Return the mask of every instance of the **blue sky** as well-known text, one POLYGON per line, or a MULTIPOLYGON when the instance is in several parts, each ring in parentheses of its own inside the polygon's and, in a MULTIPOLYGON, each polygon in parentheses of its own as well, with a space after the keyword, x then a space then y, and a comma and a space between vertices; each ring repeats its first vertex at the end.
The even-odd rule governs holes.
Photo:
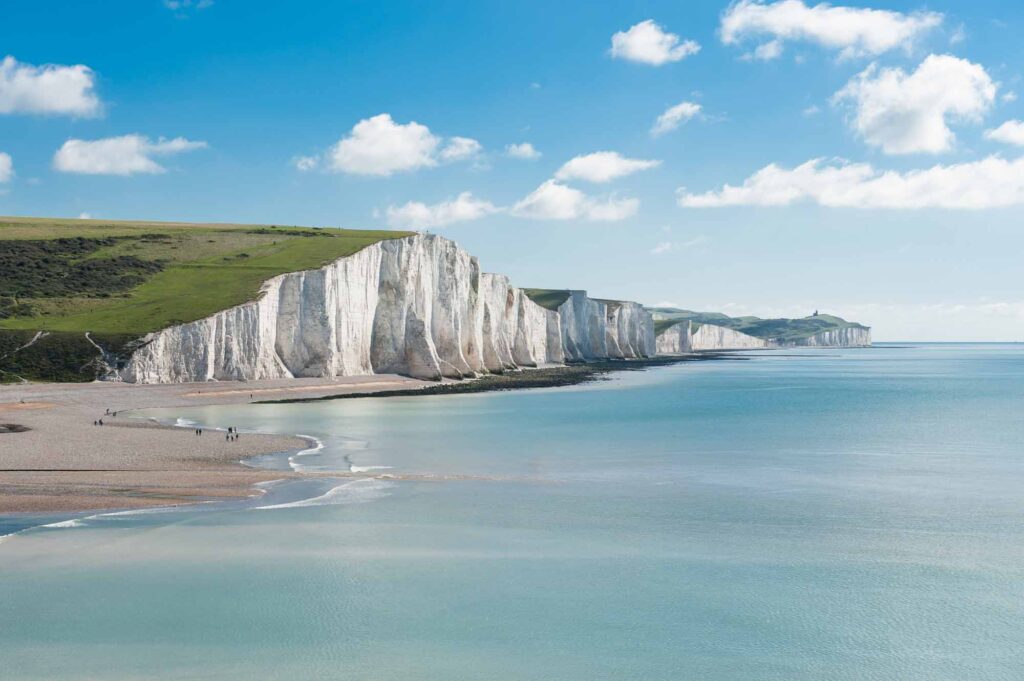
POLYGON ((408 224, 449 235, 479 257, 485 270, 508 273, 521 286, 588 288, 595 295, 761 316, 802 315, 819 308, 870 323, 881 340, 1024 340, 1024 161, 1023 102, 1024 6, 1005 2, 852 2, 821 6, 801 2, 457 3, 131 1, 102 3, 54 2, 10 3, 0 29, 0 138, 0 214, 273 223, 375 228, 408 224), (688 103, 675 128, 653 133, 659 115, 688 103), (539 157, 513 158, 506 147, 528 142, 539 157))

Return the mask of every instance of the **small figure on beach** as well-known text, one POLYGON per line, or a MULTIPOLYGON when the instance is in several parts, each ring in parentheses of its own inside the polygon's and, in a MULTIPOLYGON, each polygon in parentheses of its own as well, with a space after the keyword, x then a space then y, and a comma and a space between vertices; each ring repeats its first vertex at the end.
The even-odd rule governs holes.
POLYGON ((96 420, 94 420, 93 423, 94 426, 97 426, 98 425, 98 421, 96 420))
POLYGON ((98 424, 99 426, 103 426, 104 425, 103 420, 102 418, 98 420, 98 424))

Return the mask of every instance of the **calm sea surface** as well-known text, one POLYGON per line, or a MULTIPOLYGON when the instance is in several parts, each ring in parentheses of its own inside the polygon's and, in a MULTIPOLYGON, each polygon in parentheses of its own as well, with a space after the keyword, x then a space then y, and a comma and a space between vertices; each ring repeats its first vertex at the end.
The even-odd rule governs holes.
MULTIPOLYGON (((0 679, 223 679, 486 680, 973 681, 1024 678, 1024 345, 927 345, 859 350, 761 353, 746 361, 703 362, 622 374, 599 384, 559 390, 179 410, 146 414, 251 430, 301 433, 321 439, 324 449, 293 458, 290 465, 309 471, 387 473, 411 479, 389 481, 330 478, 274 484, 260 500, 167 512, 106 515, 21 532, 0 542, 0 679)), ((289 467, 282 456, 262 464, 289 467)))

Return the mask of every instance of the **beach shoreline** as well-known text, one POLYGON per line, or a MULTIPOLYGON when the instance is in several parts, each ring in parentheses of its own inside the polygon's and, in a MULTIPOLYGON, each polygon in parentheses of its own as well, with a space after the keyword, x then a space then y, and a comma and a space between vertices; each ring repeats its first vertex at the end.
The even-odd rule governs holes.
POLYGON ((298 476, 292 472, 251 467, 242 462, 258 455, 293 453, 308 448, 309 439, 289 434, 242 433, 238 440, 229 441, 224 430, 232 424, 205 424, 202 436, 194 428, 164 424, 135 415, 145 409, 250 403, 273 396, 322 396, 356 391, 366 394, 392 389, 414 390, 428 383, 391 374, 330 379, 299 379, 191 384, 140 385, 111 382, 73 383, 26 383, 0 386, 0 423, 22 426, 21 432, 0 432, 0 515, 65 513, 139 509, 259 495, 258 483, 298 476))
POLYGON ((311 446, 308 435, 244 433, 236 440, 227 440, 225 430, 232 424, 205 424, 202 436, 192 428, 137 417, 138 412, 148 409, 233 404, 268 404, 352 398, 456 394, 568 386, 604 379, 613 372, 645 369, 691 361, 733 358, 737 356, 720 353, 545 367, 461 381, 430 382, 393 375, 147 385, 106 382, 49 384, 31 383, 0 386, 0 423, 21 427, 0 433, 0 515, 68 513, 139 509, 259 496, 259 483, 309 476, 299 472, 258 468, 245 462, 261 455, 293 454, 311 446))

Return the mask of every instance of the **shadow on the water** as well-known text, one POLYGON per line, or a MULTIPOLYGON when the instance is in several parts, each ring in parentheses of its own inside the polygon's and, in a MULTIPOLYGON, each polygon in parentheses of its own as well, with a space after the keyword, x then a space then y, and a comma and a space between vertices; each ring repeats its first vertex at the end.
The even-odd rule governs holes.
POLYGON ((610 373, 622 371, 638 371, 650 368, 697 361, 745 361, 751 357, 723 352, 715 352, 631 360, 608 360, 585 363, 574 363, 562 366, 520 370, 488 375, 481 378, 441 383, 423 388, 351 393, 305 398, 294 398, 261 401, 256 404, 278 404, 372 397, 388 397, 461 394, 537 388, 567 387, 600 380, 607 380, 610 373))

